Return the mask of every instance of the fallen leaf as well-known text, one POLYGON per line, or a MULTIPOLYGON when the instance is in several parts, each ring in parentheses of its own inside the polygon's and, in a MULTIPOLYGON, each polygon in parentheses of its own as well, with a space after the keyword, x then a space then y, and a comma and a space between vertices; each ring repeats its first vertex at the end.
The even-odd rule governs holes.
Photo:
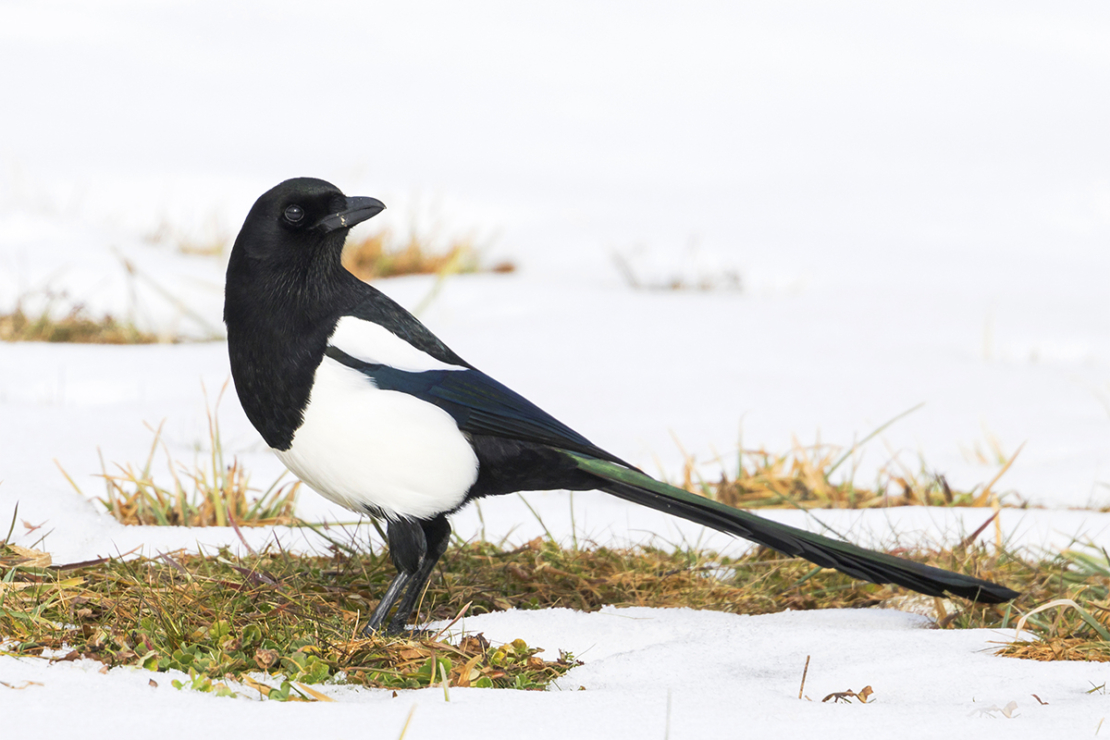
POLYGON ((253 656, 254 662, 264 671, 268 670, 279 658, 278 654, 275 650, 269 649, 258 649, 253 656))
POLYGON ((833 692, 822 699, 822 703, 828 702, 831 698, 835 703, 842 702, 849 702, 851 698, 855 698, 864 704, 869 703, 868 699, 874 692, 869 684, 858 693, 850 689, 842 692, 833 692))

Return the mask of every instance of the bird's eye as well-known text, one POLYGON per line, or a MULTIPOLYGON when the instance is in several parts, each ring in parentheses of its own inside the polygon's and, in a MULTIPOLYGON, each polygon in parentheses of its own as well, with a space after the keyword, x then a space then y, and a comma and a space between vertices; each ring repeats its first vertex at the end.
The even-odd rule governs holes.
POLYGON ((284 209, 284 217, 286 221, 292 224, 297 224, 303 220, 305 215, 304 209, 298 205, 290 205, 284 209))

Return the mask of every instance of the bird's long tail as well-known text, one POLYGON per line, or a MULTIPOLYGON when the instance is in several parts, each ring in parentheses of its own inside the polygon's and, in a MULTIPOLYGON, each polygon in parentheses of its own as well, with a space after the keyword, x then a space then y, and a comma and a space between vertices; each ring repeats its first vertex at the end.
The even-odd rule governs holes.
POLYGON ((600 489, 618 497, 690 520, 717 530, 736 535, 783 553, 803 558, 823 567, 831 568, 873 583, 893 583, 927 595, 942 596, 945 592, 984 603, 998 603, 1016 598, 1020 593, 991 582, 959 574, 870 550, 778 523, 662 483, 636 470, 578 453, 565 452, 574 459, 578 468, 604 480, 600 489))

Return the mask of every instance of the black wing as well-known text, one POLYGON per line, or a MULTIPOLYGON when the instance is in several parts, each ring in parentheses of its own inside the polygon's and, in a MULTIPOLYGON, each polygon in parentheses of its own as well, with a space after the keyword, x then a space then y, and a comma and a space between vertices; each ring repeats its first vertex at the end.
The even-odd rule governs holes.
POLYGON ((341 313, 382 326, 406 342, 432 357, 448 364, 472 367, 456 354, 408 311, 391 299, 372 287, 356 280, 358 293, 357 304, 341 313))

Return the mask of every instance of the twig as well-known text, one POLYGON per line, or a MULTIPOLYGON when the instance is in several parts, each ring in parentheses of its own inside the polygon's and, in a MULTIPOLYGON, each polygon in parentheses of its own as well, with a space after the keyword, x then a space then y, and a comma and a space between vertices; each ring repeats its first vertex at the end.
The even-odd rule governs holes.
POLYGON ((965 548, 970 546, 977 538, 1000 514, 1000 510, 995 510, 993 514, 981 525, 973 532, 960 542, 960 546, 965 548))
POLYGON ((415 703, 410 710, 407 716, 404 724, 401 731, 400 735, 398 736, 398 740, 403 740, 408 729, 414 713, 416 708, 415 703))
POLYGON ((803 698, 804 687, 805 683, 811 656, 807 655, 800 687, 798 696, 799 700, 803 698))
POLYGON ((462 618, 474 601, 470 601, 462 607, 455 617, 434 636, 431 641, 438 642, 440 637, 451 627, 462 618))

